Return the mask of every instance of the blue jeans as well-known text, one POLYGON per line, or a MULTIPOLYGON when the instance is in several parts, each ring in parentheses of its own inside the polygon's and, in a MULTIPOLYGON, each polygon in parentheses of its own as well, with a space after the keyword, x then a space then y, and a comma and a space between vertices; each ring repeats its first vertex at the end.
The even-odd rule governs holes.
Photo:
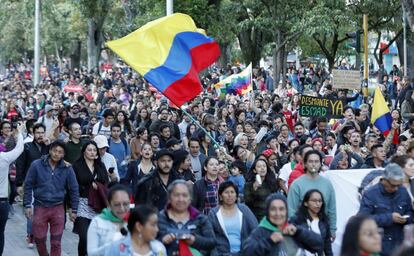
POLYGON ((4 254, 3 253, 4 245, 4 236, 5 228, 8 218, 9 211, 10 207, 7 198, 1 198, 0 201, 0 255, 4 254))

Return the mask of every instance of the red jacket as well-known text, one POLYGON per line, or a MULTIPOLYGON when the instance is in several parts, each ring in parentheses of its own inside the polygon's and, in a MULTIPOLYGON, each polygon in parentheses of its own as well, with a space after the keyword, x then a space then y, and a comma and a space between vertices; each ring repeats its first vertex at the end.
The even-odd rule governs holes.
POLYGON ((305 173, 304 167, 303 166, 301 161, 300 163, 296 164, 296 165, 289 177, 288 184, 289 188, 293 182, 294 181, 305 173))

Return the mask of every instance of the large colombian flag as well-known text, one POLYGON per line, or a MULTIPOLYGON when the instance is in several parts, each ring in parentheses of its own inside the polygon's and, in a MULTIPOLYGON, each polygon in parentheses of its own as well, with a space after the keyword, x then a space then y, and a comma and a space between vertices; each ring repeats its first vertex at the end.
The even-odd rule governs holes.
POLYGON ((220 50, 218 44, 211 38, 205 35, 204 31, 197 28, 194 22, 190 16, 181 13, 177 13, 148 23, 142 27, 128 35, 118 40, 107 42, 107 46, 116 53, 128 64, 175 104, 179 107, 195 97, 202 91, 202 87, 198 77, 198 73, 213 63, 220 55, 220 50))
POLYGON ((392 117, 390 111, 386 102, 379 87, 376 87, 375 91, 371 117, 371 123, 374 124, 386 137, 392 128, 392 117))

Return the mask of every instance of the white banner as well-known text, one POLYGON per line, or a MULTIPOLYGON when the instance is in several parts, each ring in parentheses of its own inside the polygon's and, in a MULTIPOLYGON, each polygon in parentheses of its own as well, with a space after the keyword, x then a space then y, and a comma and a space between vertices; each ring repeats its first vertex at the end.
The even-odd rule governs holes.
POLYGON ((360 207, 358 189, 364 177, 371 171, 376 169, 360 169, 350 170, 331 170, 321 174, 330 180, 335 190, 337 213, 337 226, 336 239, 332 246, 334 255, 340 255, 340 249, 343 235, 347 222, 349 218, 357 213, 360 207))

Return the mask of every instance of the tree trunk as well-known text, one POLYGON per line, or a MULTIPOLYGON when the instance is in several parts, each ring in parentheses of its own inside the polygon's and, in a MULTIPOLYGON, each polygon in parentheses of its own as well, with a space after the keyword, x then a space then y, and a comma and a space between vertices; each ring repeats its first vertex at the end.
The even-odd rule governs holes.
POLYGON ((250 63, 251 62, 253 67, 257 66, 260 60, 261 54, 261 46, 259 42, 251 40, 259 38, 256 36, 252 36, 252 33, 257 33, 251 29, 247 29, 242 31, 241 31, 238 36, 240 47, 242 52, 243 58, 246 63, 250 63))
POLYGON ((408 28, 407 30, 407 63, 404 63, 404 67, 407 68, 407 74, 410 78, 414 78, 414 73, 413 75, 414 69, 414 33, 412 33, 408 28))
POLYGON ((219 58, 218 63, 217 63, 220 68, 224 68, 228 65, 227 64, 231 62, 230 58, 231 54, 231 48, 228 43, 223 45, 220 45, 221 54, 219 58))
POLYGON ((281 57, 282 57, 281 61, 282 65, 281 64, 282 74, 282 86, 285 87, 286 85, 286 81, 287 65, 287 61, 288 51, 286 49, 286 45, 282 48, 281 53, 282 51, 281 57))
POLYGON ((125 18, 126 16, 128 30, 130 30, 134 29, 136 14, 137 16, 136 10, 134 7, 134 1, 128 0, 121 0, 121 3, 125 13, 125 18))
POLYGON ((102 44, 103 40, 102 31, 103 20, 96 22, 93 18, 89 18, 88 21, 88 35, 87 44, 88 66, 88 71, 93 71, 91 70, 96 69, 96 71, 99 71, 99 62, 102 44))
POLYGON ((71 62, 70 68, 73 72, 74 68, 80 68, 81 52, 81 41, 79 40, 77 40, 73 42, 72 52, 70 56, 70 64, 71 62))
POLYGON ((335 66, 335 57, 331 56, 325 56, 328 62, 329 72, 333 71, 332 70, 335 66))
POLYGON ((282 39, 282 34, 280 30, 277 30, 275 34, 275 47, 273 51, 273 73, 274 71, 273 78, 273 86, 272 91, 276 88, 278 87, 280 81, 281 67, 282 63, 281 59, 282 59, 281 53, 281 49, 280 45, 283 40, 282 39))

